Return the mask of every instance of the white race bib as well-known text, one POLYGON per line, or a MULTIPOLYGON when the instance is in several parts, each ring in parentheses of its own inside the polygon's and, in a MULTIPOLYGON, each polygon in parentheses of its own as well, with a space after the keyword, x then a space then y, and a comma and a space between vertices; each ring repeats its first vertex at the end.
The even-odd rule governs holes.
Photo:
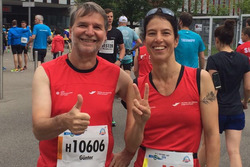
POLYGON ((28 38, 24 37, 21 37, 21 43, 27 43, 28 42, 28 38))
POLYGON ((99 51, 100 53, 109 54, 113 54, 114 52, 114 40, 106 40, 102 46, 99 51))
POLYGON ((143 167, 194 167, 193 160, 193 153, 181 152, 164 151, 160 150, 151 149, 147 148, 146 151, 145 157, 144 158, 143 167))
POLYGON ((80 135, 76 135, 72 134, 69 130, 67 130, 58 136, 58 146, 57 163, 57 167, 80 167, 84 166, 89 167, 104 167, 105 165, 108 147, 108 129, 107 125, 102 125, 100 126, 88 126, 88 127, 84 133, 80 135))

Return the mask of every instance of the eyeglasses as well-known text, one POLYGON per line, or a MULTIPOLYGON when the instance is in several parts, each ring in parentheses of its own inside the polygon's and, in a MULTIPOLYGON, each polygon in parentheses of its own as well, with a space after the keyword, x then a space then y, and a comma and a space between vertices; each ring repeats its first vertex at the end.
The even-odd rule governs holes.
POLYGON ((156 12, 161 11, 161 13, 172 16, 173 18, 175 16, 174 12, 171 10, 167 8, 163 8, 159 7, 161 8, 156 8, 152 9, 147 13, 145 17, 146 17, 153 14, 158 13, 156 12))

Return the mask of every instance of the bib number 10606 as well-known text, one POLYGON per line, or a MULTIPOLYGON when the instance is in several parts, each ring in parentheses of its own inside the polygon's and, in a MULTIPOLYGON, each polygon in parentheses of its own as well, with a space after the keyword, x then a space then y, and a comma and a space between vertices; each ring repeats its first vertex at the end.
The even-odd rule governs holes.
MULTIPOLYGON (((101 152, 105 150, 105 147, 104 140, 99 141, 97 140, 93 140, 95 141, 90 140, 87 142, 83 140, 82 141, 74 140, 73 140, 73 152, 75 152, 75 153, 79 151, 81 153, 88 152, 88 153, 92 152, 96 152, 100 151, 101 152)), ((71 144, 66 144, 66 152, 71 152, 71 144)))

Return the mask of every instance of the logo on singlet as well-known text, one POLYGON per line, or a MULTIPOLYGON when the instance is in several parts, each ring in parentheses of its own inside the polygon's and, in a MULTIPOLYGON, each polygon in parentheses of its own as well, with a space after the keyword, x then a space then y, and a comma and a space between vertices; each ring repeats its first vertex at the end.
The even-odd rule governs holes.
POLYGON ((68 92, 62 91, 58 91, 57 90, 56 95, 63 96, 67 96, 71 94, 73 94, 73 92, 68 92))
POLYGON ((93 91, 89 92, 90 95, 92 95, 96 93, 96 91, 93 91))
POLYGON ((89 94, 91 95, 95 95, 93 94, 104 96, 113 94, 112 93, 110 90, 109 92, 103 91, 90 91, 89 94))
POLYGON ((172 105, 172 106, 176 107, 177 106, 181 103, 178 102, 172 105))

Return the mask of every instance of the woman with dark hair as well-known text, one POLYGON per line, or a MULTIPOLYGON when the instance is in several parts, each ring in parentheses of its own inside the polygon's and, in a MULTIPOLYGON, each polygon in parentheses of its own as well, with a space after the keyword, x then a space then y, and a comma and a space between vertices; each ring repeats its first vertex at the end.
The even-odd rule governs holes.
MULTIPOLYGON (((128 111, 127 122, 125 133, 126 148, 124 150, 133 154, 139 149, 136 161, 134 167, 177 166, 199 167, 199 163, 197 157, 197 153, 199 146, 201 137, 202 127, 204 128, 206 145, 207 167, 219 167, 220 145, 218 122, 218 105, 212 80, 208 72, 194 68, 183 66, 176 62, 174 51, 178 44, 177 21, 173 12, 166 8, 156 8, 149 11, 146 16, 144 22, 144 43, 151 57, 152 69, 150 73, 138 78, 136 84, 131 84, 129 91, 130 98, 127 102, 128 111)), ((111 165, 118 166, 122 158, 115 157, 111 165)))
POLYGON ((225 135, 227 150, 229 155, 230 163, 230 167, 241 167, 242 165, 240 154, 240 144, 242 131, 245 125, 245 117, 243 109, 247 109, 247 104, 250 94, 250 74, 249 70, 250 68, 249 64, 248 57, 240 53, 234 51, 230 46, 233 41, 234 33, 234 28, 235 20, 226 20, 225 23, 217 28, 214 33, 215 39, 215 46, 219 52, 217 54, 213 55, 208 58, 206 70, 210 73, 211 76, 218 72, 221 83, 221 89, 219 89, 217 95, 219 110, 219 129, 221 134, 225 130, 225 135), (242 78, 244 83, 244 98, 242 102, 241 101, 239 90, 242 78))

